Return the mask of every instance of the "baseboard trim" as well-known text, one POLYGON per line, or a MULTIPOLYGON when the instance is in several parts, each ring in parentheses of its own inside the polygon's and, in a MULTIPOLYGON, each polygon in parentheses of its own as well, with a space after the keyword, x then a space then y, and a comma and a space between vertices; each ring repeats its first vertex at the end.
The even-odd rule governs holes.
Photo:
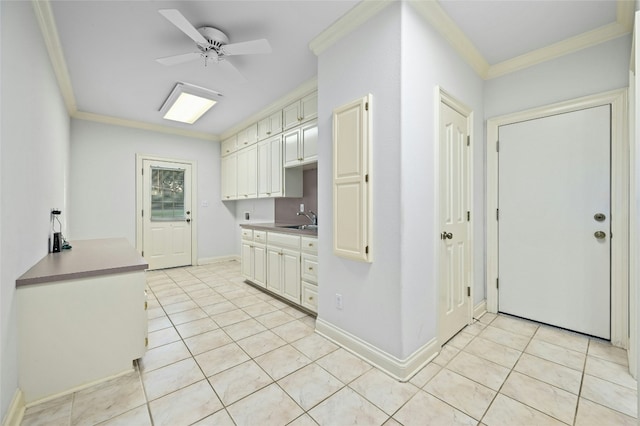
POLYGON ((2 422, 2 426, 20 426, 24 416, 26 406, 23 392, 18 387, 15 392, 12 400, 5 417, 2 422))
POLYGON ((199 258, 198 261, 198 265, 205 265, 225 262, 232 261, 240 261, 240 256, 236 255, 232 255, 228 256, 213 257, 207 258, 199 258))
POLYGON ((487 312, 487 306, 486 299, 474 306, 473 313, 473 318, 476 319, 480 318, 483 315, 487 312))
POLYGON ((316 321, 316 332, 334 342, 350 352, 375 366, 400 381, 406 382, 437 355, 440 349, 436 338, 432 339, 404 360, 399 359, 385 352, 365 341, 319 318, 316 321))

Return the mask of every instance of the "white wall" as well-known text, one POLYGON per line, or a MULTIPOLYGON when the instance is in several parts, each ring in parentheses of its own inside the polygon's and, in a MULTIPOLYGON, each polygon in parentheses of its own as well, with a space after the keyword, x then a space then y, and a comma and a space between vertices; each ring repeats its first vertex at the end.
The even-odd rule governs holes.
POLYGON ((474 304, 485 299, 484 270, 484 201, 483 106, 483 81, 451 47, 410 5, 404 4, 402 16, 402 76, 401 181, 402 289, 401 315, 402 319, 403 359, 433 338, 437 336, 437 264, 441 242, 439 238, 440 231, 436 222, 438 208, 438 186, 435 165, 439 160, 435 158, 436 136, 436 116, 435 87, 439 86, 474 111, 474 121, 472 130, 473 140, 474 183, 471 209, 475 226, 473 235, 475 256, 473 265, 474 291, 474 304))
POLYGON ((70 239, 83 239, 117 237, 126 237, 134 246, 136 235, 136 153, 168 158, 197 161, 198 259, 208 259, 237 254, 236 241, 235 205, 220 201, 220 152, 219 143, 197 139, 87 121, 73 119, 71 123, 71 165, 69 235, 70 239), (208 200, 208 208, 201 204, 208 200))
POLYGON ((319 115, 319 134, 318 203, 324 226, 320 228, 319 275, 321 281, 319 300, 319 318, 400 359, 405 359, 437 336, 437 294, 435 269, 438 256, 436 217, 436 178, 434 174, 435 88, 438 84, 474 110, 474 160, 476 164, 473 209, 476 226, 474 238, 476 257, 473 271, 476 282, 475 301, 484 299, 483 160, 483 82, 473 71, 410 5, 398 2, 393 4, 321 54, 318 59, 319 115), (332 252, 331 110, 366 93, 373 94, 373 167, 372 171, 374 226, 372 247, 374 260, 370 265, 337 258, 332 252), (335 293, 343 294, 344 310, 335 308, 335 293))
POLYGON ((64 216, 68 210, 67 195, 69 160, 69 119, 52 70, 31 2, 11 2, 1 1, 0 6, 1 13, 0 40, 2 53, 0 102, 0 205, 0 232, 2 236, 0 244, 0 354, 0 417, 4 418, 18 385, 15 280, 47 254, 47 241, 50 228, 50 208, 61 208, 64 216))
POLYGON ((318 56, 318 207, 322 225, 319 229, 319 318, 366 341, 389 354, 399 356, 401 352, 400 323, 400 258, 401 254, 400 235, 400 117, 401 111, 400 88, 400 3, 395 2, 318 56), (347 260, 334 256, 332 246, 332 109, 368 94, 372 93, 373 133, 373 164, 371 174, 373 193, 373 239, 371 246, 374 262, 370 264, 347 260), (338 310, 335 306, 335 293, 343 295, 343 310, 338 310))
POLYGON ((485 119, 535 107, 625 87, 628 85, 628 75, 631 46, 631 35, 628 35, 519 71, 497 78, 485 81, 484 102, 485 119))

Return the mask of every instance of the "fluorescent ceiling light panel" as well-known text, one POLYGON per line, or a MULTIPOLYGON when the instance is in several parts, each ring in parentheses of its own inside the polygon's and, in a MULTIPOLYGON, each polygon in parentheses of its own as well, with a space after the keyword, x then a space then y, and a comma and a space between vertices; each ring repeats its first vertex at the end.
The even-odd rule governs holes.
POLYGON ((164 114, 163 118, 170 120, 191 124, 198 120, 201 116, 217 103, 216 99, 222 97, 220 93, 197 86, 186 83, 178 82, 159 111, 164 114))

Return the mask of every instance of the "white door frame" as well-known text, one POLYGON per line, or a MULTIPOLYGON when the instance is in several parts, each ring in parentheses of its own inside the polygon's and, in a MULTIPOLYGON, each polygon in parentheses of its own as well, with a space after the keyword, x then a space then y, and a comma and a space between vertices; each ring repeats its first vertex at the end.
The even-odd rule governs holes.
POLYGON ((498 306, 498 290, 496 286, 498 277, 498 222, 496 217, 498 205, 498 154, 496 150, 499 126, 604 105, 611 105, 611 231, 613 236, 611 240, 611 342, 616 346, 627 348, 628 342, 628 301, 629 281, 628 277, 629 257, 629 228, 628 224, 629 202, 629 151, 627 105, 627 88, 612 91, 549 105, 489 119, 487 123, 486 155, 487 167, 487 191, 486 254, 487 310, 496 314, 498 306))
POLYGON ((197 226, 198 222, 197 213, 198 200, 197 195, 197 162, 192 160, 174 159, 142 154, 136 154, 136 250, 141 254, 143 250, 143 229, 144 227, 142 213, 144 203, 143 196, 143 177, 142 173, 143 167, 143 161, 148 160, 187 164, 191 166, 191 218, 191 265, 197 265, 197 234, 197 226))
MULTIPOLYGON (((469 209, 473 211, 474 201, 473 144, 475 143, 474 130, 474 114, 472 109, 452 96, 440 86, 435 86, 435 115, 434 164, 434 205, 439 206, 441 202, 440 197, 440 118, 440 106, 443 102, 467 118, 467 123, 471 145, 468 161, 468 183, 469 209)), ((434 233, 435 249, 434 252, 438 254, 438 261, 435 265, 435 275, 437 286, 437 300, 439 305, 440 295, 440 257, 442 249, 442 240, 435 238, 435 235, 439 235, 440 227, 440 211, 438 207, 435 211, 435 225, 436 232, 434 233)), ((472 212, 471 219, 468 223, 469 258, 469 265, 473 270, 474 260, 474 245, 473 241, 474 231, 474 216, 472 212)), ((470 287, 470 293, 468 307, 467 324, 471 323, 473 317, 474 301, 474 274, 471 270, 468 286, 470 287)), ((440 306, 438 306, 437 325, 439 345, 443 345, 440 329, 440 306)))

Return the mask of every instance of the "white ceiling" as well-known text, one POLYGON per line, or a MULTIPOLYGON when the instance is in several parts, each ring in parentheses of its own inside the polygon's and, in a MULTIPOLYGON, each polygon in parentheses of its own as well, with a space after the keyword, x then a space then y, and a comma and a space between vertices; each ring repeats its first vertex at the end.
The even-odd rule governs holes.
MULTIPOLYGON (((357 4, 358 0, 318 1, 303 0, 205 1, 69 1, 55 0, 50 3, 77 108, 80 112, 218 135, 258 112, 314 77, 317 71, 316 56, 309 50, 309 43, 357 4), (196 27, 205 25, 216 27, 227 34, 232 43, 267 37, 273 49, 271 54, 232 57, 231 61, 247 79, 242 81, 214 65, 205 66, 199 61, 166 67, 157 63, 156 58, 194 51, 195 44, 156 11, 169 8, 176 8, 196 27), (162 119, 158 110, 177 81, 192 83, 221 92, 225 98, 193 125, 170 122, 162 119)), ((519 1, 443 0, 440 5, 478 50, 490 66, 616 21, 616 0, 519 1)))

